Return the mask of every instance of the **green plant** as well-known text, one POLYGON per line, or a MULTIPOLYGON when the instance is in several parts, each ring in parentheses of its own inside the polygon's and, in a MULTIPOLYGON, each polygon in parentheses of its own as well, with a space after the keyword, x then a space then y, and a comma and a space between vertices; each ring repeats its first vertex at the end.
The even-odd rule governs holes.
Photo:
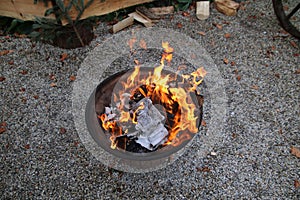
MULTIPOLYGON (((84 0, 70 0, 66 6, 63 0, 51 0, 52 7, 46 10, 45 15, 46 16, 53 14, 55 15, 55 20, 48 19, 42 18, 36 18, 35 23, 33 26, 34 31, 30 35, 33 39, 46 41, 52 43, 64 34, 70 35, 66 42, 69 42, 73 40, 71 37, 74 37, 70 33, 70 27, 72 28, 75 34, 81 45, 82 46, 86 45, 82 36, 82 30, 79 31, 77 27, 82 25, 79 24, 84 22, 80 19, 85 9, 89 7, 93 2, 95 0, 90 0, 86 2, 86 4, 84 0), (74 20, 69 14, 70 13, 71 9, 75 9, 78 14, 74 20), (62 23, 63 20, 66 20, 68 24, 67 26, 63 26, 62 23)), ((42 0, 46 6, 50 1, 48 0, 42 0)), ((36 3, 40 0, 34 0, 34 3, 36 3)), ((85 20, 85 24, 86 22, 89 20, 85 20)))
POLYGON ((179 10, 187 10, 192 2, 194 0, 177 0, 178 3, 175 7, 179 10))
POLYGON ((18 19, 12 19, 14 18, 0 16, 0 28, 3 32, 4 33, 11 33, 26 34, 26 35, 32 32, 32 25, 33 23, 29 21, 25 21, 18 19))

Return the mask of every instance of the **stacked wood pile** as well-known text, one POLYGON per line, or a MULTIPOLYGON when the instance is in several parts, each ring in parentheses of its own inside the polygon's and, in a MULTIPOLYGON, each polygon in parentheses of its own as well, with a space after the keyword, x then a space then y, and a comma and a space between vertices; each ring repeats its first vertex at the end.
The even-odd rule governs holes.
MULTIPOLYGON (((50 2, 47 8, 44 3, 40 1, 35 5, 33 0, 12 0, 14 1, 6 0, 0 0, 0 16, 4 16, 11 17, 23 20, 33 20, 37 17, 44 17, 45 11, 52 7, 50 2)), ((124 8, 144 3, 154 1, 152 0, 106 0, 104 1, 96 0, 86 9, 81 17, 83 19, 93 16, 98 16, 110 13, 118 10, 124 8)), ((75 20, 78 14, 75 8, 70 11, 69 15, 75 20)), ((69 5, 68 4, 70 0, 65 0, 65 5, 69 5)), ((51 15, 46 18, 55 18, 55 15, 51 15)), ((63 21, 63 25, 67 23, 67 21, 63 21)), ((87 0, 85 0, 86 4, 87 0)))

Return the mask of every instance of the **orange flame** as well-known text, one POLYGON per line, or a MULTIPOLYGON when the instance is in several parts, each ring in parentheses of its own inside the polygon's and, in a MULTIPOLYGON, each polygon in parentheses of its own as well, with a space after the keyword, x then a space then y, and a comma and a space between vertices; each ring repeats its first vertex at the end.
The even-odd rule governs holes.
MULTIPOLYGON (((108 120, 108 116, 106 114, 102 114, 99 118, 101 119, 103 128, 109 131, 112 135, 110 138, 112 142, 110 147, 115 149, 117 145, 116 141, 116 137, 129 130, 122 130, 122 127, 118 126, 117 122, 124 123, 130 123, 135 124, 137 123, 136 114, 139 110, 143 109, 145 105, 141 104, 136 110, 136 111, 130 114, 129 111, 125 111, 123 110, 127 105, 129 99, 132 98, 136 91, 144 97, 149 97, 154 102, 161 104, 165 108, 166 112, 173 116, 169 124, 168 132, 169 132, 168 140, 164 145, 179 145, 181 142, 190 138, 189 134, 185 134, 185 132, 198 133, 197 120, 198 116, 195 116, 197 109, 190 96, 190 92, 195 92, 198 85, 202 83, 203 79, 207 72, 201 67, 189 75, 182 75, 182 80, 177 80, 177 73, 174 78, 171 74, 161 74, 164 67, 164 62, 166 61, 170 63, 173 55, 174 49, 170 47, 168 42, 162 42, 162 46, 164 50, 161 60, 160 65, 154 68, 153 72, 149 72, 147 76, 141 76, 140 71, 139 62, 136 60, 134 61, 137 65, 127 79, 121 83, 122 87, 114 97, 115 102, 120 101, 120 113, 117 120, 108 120), (180 86, 175 86, 171 87, 169 83, 176 81, 180 86), (186 84, 188 79, 192 81, 188 84, 186 84), (185 86, 181 87, 185 82, 185 86)), ((136 39, 134 38, 128 42, 131 49, 136 41, 136 39)), ((140 45, 145 47, 146 45, 141 40, 140 45)), ((182 66, 178 70, 185 68, 187 66, 182 66)))

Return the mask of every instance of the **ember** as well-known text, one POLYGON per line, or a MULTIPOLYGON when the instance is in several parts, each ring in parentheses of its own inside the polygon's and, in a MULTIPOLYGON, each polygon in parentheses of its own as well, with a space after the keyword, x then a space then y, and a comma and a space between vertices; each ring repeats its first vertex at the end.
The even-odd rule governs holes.
POLYGON ((111 147, 130 151, 139 152, 141 148, 143 152, 149 152, 168 145, 176 146, 191 137, 188 132, 194 134, 198 132, 197 122, 198 116, 197 106, 191 95, 199 92, 197 86, 201 83, 206 72, 202 67, 189 75, 180 75, 177 73, 167 73, 164 69, 165 61, 170 63, 172 59, 173 48, 171 48, 167 42, 163 42, 162 45, 164 49, 161 60, 160 65, 154 68, 142 68, 137 65, 134 69, 122 76, 114 88, 112 101, 110 106, 105 107, 105 112, 98 116, 101 121, 102 128, 110 133, 111 147), (133 146, 140 146, 139 150, 134 150, 133 146))

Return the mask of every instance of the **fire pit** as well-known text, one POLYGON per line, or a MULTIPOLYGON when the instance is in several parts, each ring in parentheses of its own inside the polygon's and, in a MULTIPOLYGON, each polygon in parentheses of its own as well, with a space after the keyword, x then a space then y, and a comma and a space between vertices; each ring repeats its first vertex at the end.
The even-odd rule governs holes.
MULTIPOLYGON (((81 65, 73 85, 72 100, 72 112, 74 124, 79 137, 86 150, 90 153, 91 158, 94 158, 106 166, 118 170, 133 173, 142 173, 154 171, 163 168, 172 163, 184 153, 185 159, 192 160, 205 158, 209 152, 213 151, 213 147, 223 138, 228 104, 225 90, 223 86, 223 79, 208 52, 203 48, 199 42, 171 29, 161 29, 156 27, 155 29, 138 29, 134 30, 135 43, 130 49, 128 43, 133 37, 132 30, 120 33, 104 41, 91 52, 81 65), (103 88, 109 79, 118 83, 116 74, 130 72, 122 70, 129 69, 133 70, 134 63, 134 59, 141 58, 141 68, 146 67, 151 67, 148 71, 153 71, 153 67, 158 66, 161 51, 161 44, 166 38, 175 50, 174 58, 170 66, 171 70, 164 68, 163 74, 171 72, 176 75, 178 65, 185 65, 189 67, 181 71, 185 73, 190 73, 200 66, 204 66, 208 73, 205 77, 205 81, 201 88, 201 92, 205 97, 203 109, 203 115, 207 125, 201 128, 201 137, 195 137, 196 134, 192 134, 193 137, 183 141, 180 146, 168 145, 158 146, 156 149, 141 153, 122 148, 122 146, 112 149, 110 137, 112 135, 110 130, 105 130, 102 126, 100 116, 105 113, 105 107, 111 107, 112 97, 107 93, 110 100, 106 100, 107 104, 103 104, 103 108, 96 112, 96 98, 96 94, 101 96, 101 91, 108 91, 103 88), (146 42, 148 49, 144 51, 140 44, 146 42), (132 50, 138 52, 132 55, 132 50)), ((193 103, 197 104, 198 99, 197 95, 192 95, 193 103)), ((154 105, 159 111, 163 111, 162 107, 154 105)), ((180 166, 168 166, 175 170, 180 166)), ((201 123, 197 121, 196 126, 201 123)), ((164 117, 165 112, 161 112, 164 117)), ((162 120, 163 125, 166 122, 162 120)))
POLYGON ((199 93, 197 86, 201 83, 206 73, 202 67, 189 75, 185 75, 165 69, 164 64, 165 61, 171 62, 173 49, 163 42, 164 50, 161 61, 161 65, 157 67, 141 67, 137 64, 133 69, 121 71, 110 76, 99 84, 90 97, 86 109, 86 122, 90 133, 93 138, 100 147, 120 161, 140 169, 152 167, 159 165, 169 159, 185 147, 193 138, 198 131, 202 117, 202 112, 203 98, 199 93))

